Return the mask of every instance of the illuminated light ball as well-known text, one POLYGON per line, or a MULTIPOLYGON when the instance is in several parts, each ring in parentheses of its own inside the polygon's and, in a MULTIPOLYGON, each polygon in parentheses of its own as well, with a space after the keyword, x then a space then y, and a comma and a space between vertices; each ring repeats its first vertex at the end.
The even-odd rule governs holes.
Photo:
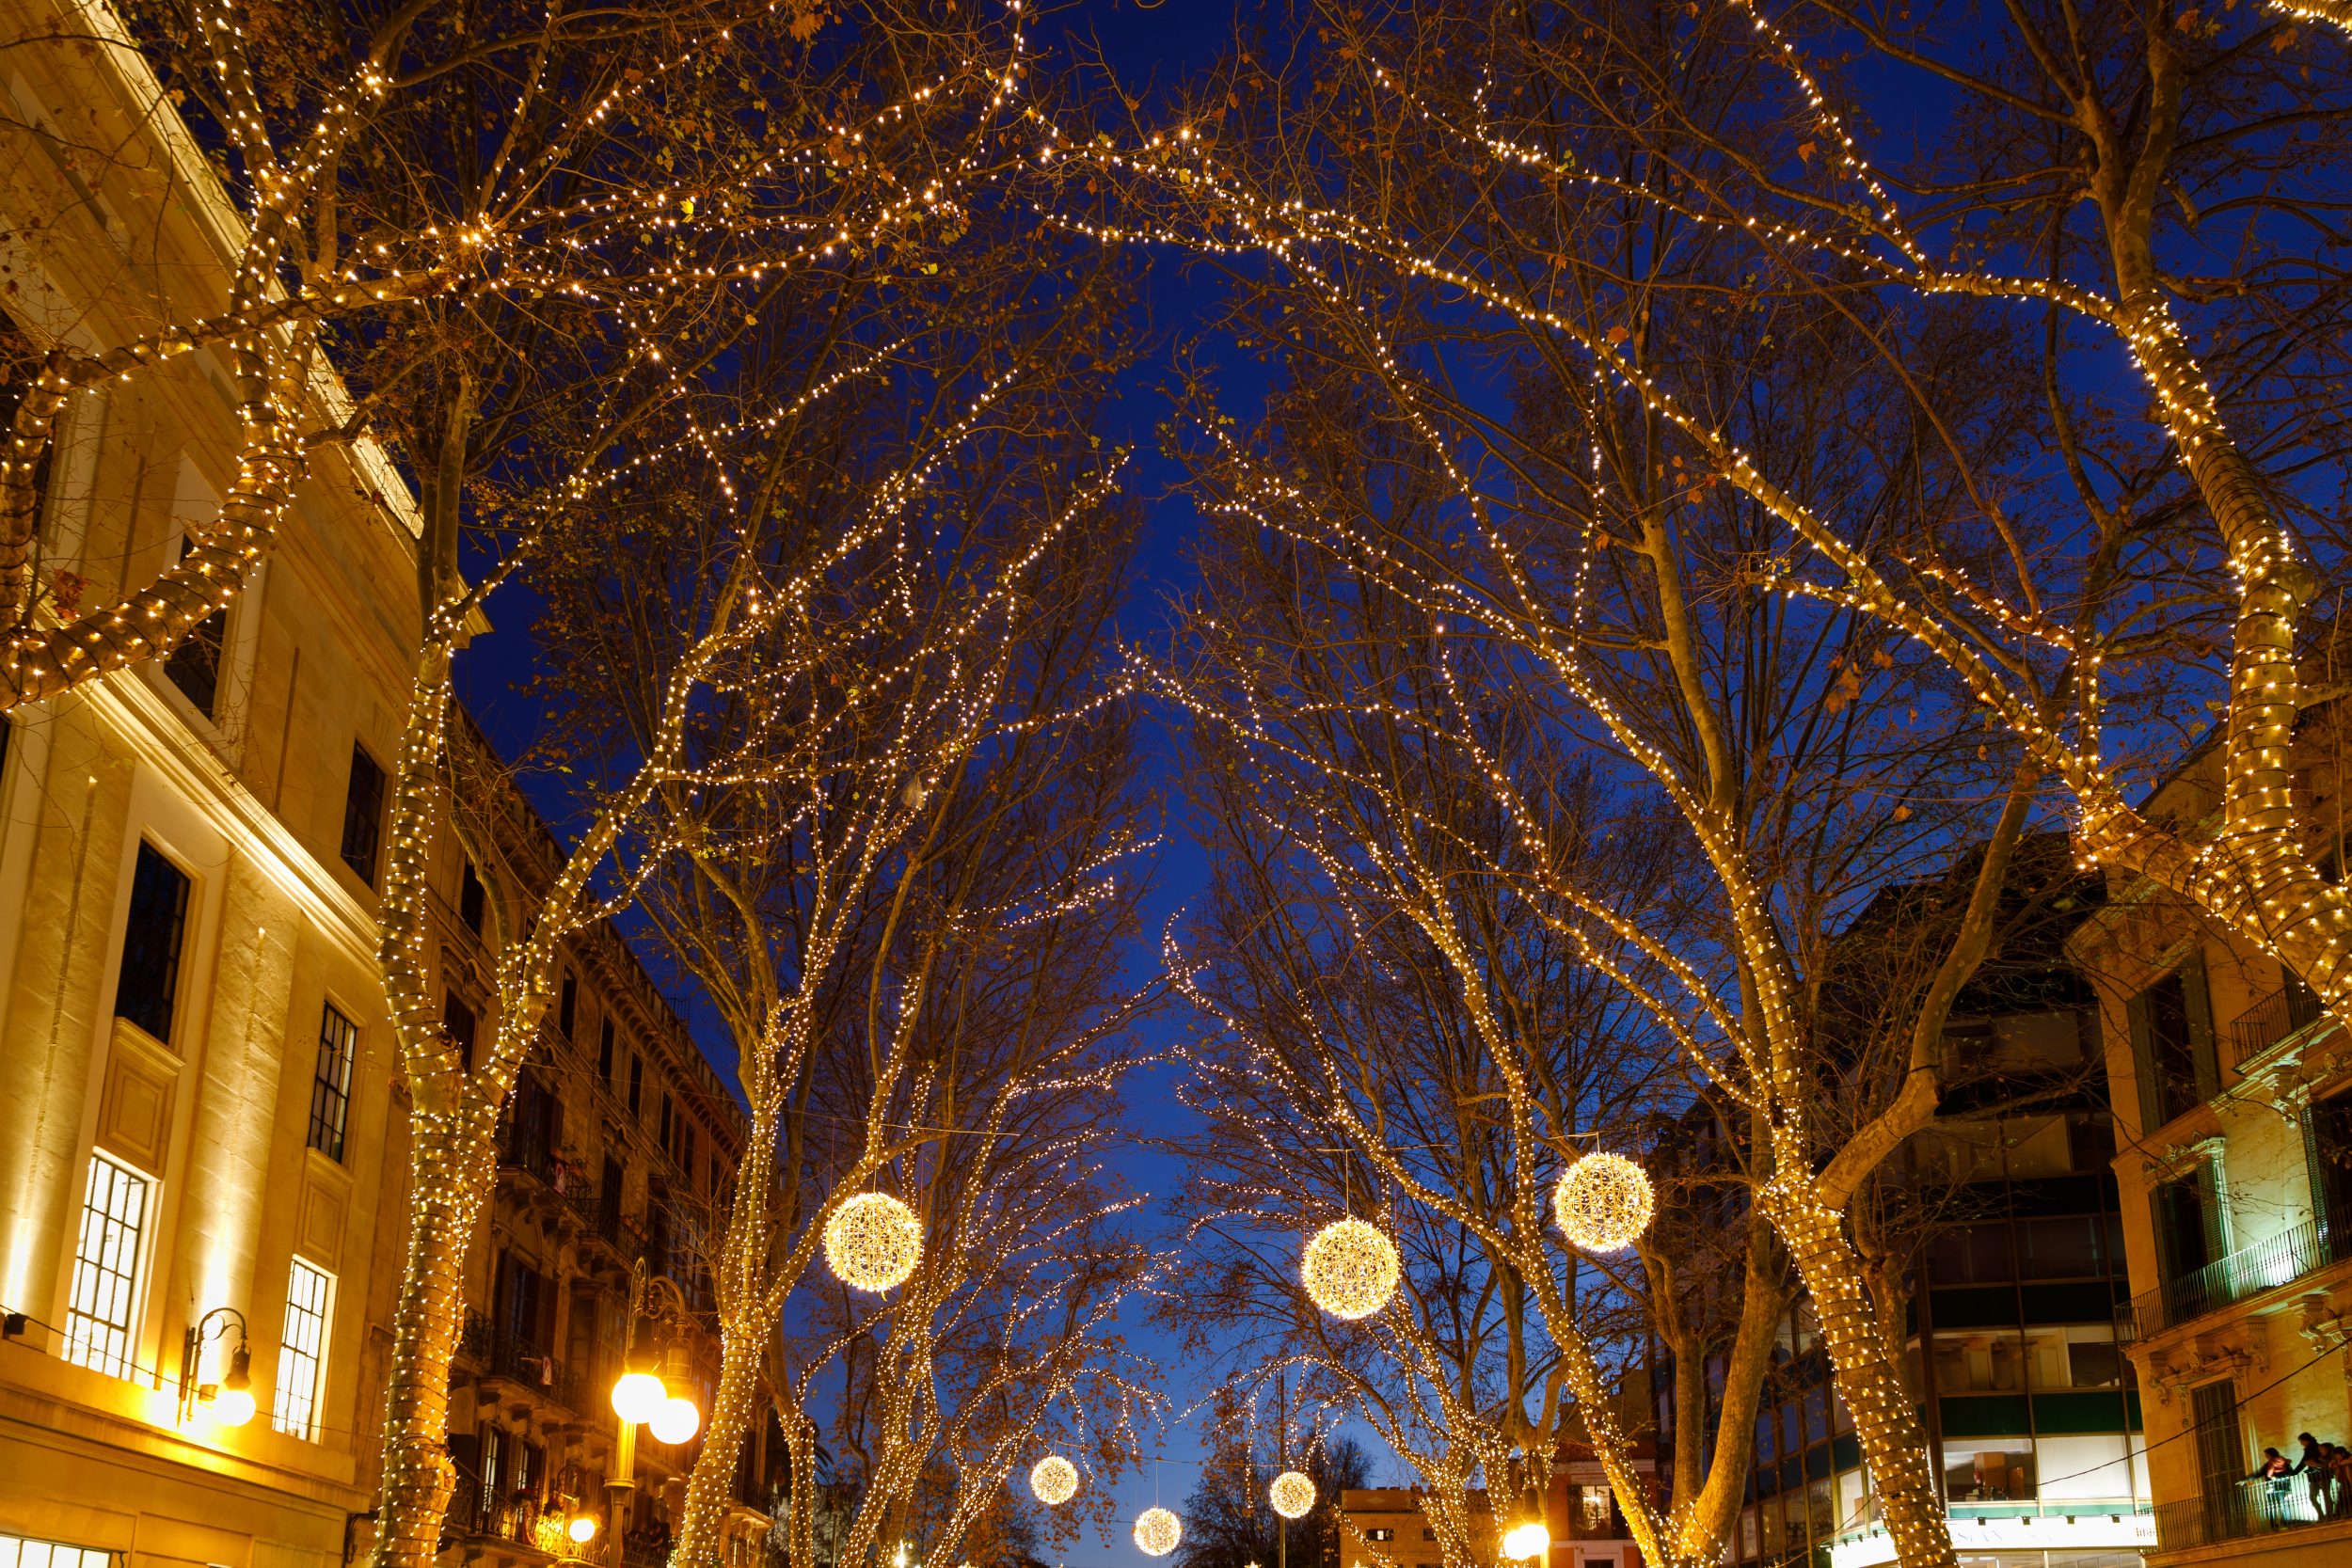
POLYGON ((1391 1241, 1372 1224, 1351 1218, 1327 1225, 1311 1240, 1302 1257, 1301 1281, 1309 1295, 1322 1310, 1343 1320, 1359 1320, 1379 1311, 1393 1296, 1401 1275, 1398 1255, 1391 1241))
POLYGON ((1274 1511, 1283 1518, 1295 1520, 1305 1516, 1312 1508, 1316 1499, 1316 1489, 1311 1478, 1300 1472, 1293 1470, 1281 1473, 1271 1483, 1269 1497, 1274 1511))
POLYGON ((922 1233, 919 1220, 904 1203, 888 1194, 869 1192, 858 1195, 840 1206, 825 1224, 823 1238, 828 1263, 837 1277, 852 1288, 878 1293, 902 1284, 913 1275, 922 1254, 922 1233))
POLYGON ((1049 1455, 1037 1463, 1030 1472, 1029 1481, 1033 1494, 1040 1501, 1050 1507, 1057 1507, 1070 1500, 1078 1489, 1080 1478, 1075 1466, 1060 1455, 1049 1455))
POLYGON ((1508 1560, 1533 1559, 1543 1555, 1549 1548, 1550 1539, 1547 1526, 1543 1522, 1531 1520, 1516 1527, 1505 1535, 1502 1544, 1504 1558, 1508 1560))
POLYGON ((624 1422, 638 1423, 650 1420, 669 1396, 660 1377, 650 1372, 633 1371, 623 1375, 613 1386, 610 1401, 615 1413, 624 1422))
POLYGON ((650 1433, 657 1441, 668 1445, 677 1445, 691 1441, 700 1427, 700 1413, 693 1402, 682 1397, 673 1397, 663 1402, 651 1418, 648 1424, 650 1433))
POLYGON ((1653 1189, 1647 1177, 1635 1162, 1613 1153, 1595 1152, 1576 1161, 1563 1177, 1554 1193, 1555 1214, 1562 1230, 1572 1243, 1589 1252, 1617 1251, 1634 1242, 1646 1229, 1654 1212, 1653 1189))
POLYGON ((1148 1556, 1155 1558, 1167 1556, 1176 1548, 1182 1539, 1182 1525, 1177 1515, 1169 1510, 1156 1506, 1145 1511, 1136 1520, 1133 1532, 1136 1544, 1148 1556))
POLYGON ((256 1402, 249 1389, 242 1387, 224 1387, 215 1396, 212 1408, 215 1420, 222 1426, 240 1427, 250 1421, 256 1413, 256 1402))
POLYGON ((574 1516, 569 1522, 567 1533, 573 1542, 584 1544, 594 1538, 597 1529, 597 1521, 591 1515, 583 1513, 574 1516))

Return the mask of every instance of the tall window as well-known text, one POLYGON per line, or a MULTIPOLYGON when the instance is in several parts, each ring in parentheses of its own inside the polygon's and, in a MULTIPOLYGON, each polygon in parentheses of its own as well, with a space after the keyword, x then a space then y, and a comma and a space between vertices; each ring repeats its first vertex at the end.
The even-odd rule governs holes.
POLYGON ((459 900, 460 920, 477 936, 483 935, 485 913, 486 891, 469 859, 464 863, 459 900))
POLYGON ((309 1146, 340 1162, 343 1155, 349 1088, 358 1040, 357 1026, 329 1003, 324 1008, 310 1120, 309 1146))
POLYGON ((93 1153, 89 1166, 67 1317, 64 1359, 118 1377, 129 1377, 134 1370, 134 1322, 137 1308, 150 1185, 147 1180, 101 1153, 93 1153))
POLYGON ((2137 1067, 2144 1132, 2177 1118, 2219 1091, 2217 1065, 2203 963, 2194 958, 2129 1002, 2127 1011, 2137 1067))
POLYGON ((665 1152, 675 1158, 676 1150, 674 1141, 674 1101, 670 1093, 663 1091, 660 1100, 659 1120, 659 1141, 665 1152))
POLYGON ((615 1034, 613 1021, 609 1017, 601 1022, 598 1058, 598 1069, 600 1080, 608 1085, 612 1083, 615 1044, 615 1034))
POLYGON ((297 1258, 292 1264, 271 1421, 275 1429, 306 1440, 314 1440, 317 1430, 317 1407, 329 1317, 332 1277, 297 1258))
POLYGON ((361 747, 354 745, 341 843, 341 858, 364 883, 374 885, 386 779, 383 770, 361 747))
POLYGON ((559 1032, 567 1039, 573 1038, 576 1019, 578 989, 576 977, 567 973, 561 981, 558 1014, 559 1032))
POLYGON ((644 1070, 642 1056, 632 1056, 628 1093, 628 1106, 632 1118, 640 1117, 644 1070))
POLYGON ((115 1006, 116 1015, 136 1024, 158 1041, 170 1041, 190 880, 163 854, 142 840, 135 866, 115 1006))
POLYGON ((224 651, 227 611, 218 610, 193 627, 164 662, 166 674, 198 710, 209 718, 215 717, 215 704, 224 651))
POLYGON ((444 1035, 459 1053, 463 1069, 471 1071, 478 1023, 475 1013, 453 990, 445 994, 442 1026, 444 1035))

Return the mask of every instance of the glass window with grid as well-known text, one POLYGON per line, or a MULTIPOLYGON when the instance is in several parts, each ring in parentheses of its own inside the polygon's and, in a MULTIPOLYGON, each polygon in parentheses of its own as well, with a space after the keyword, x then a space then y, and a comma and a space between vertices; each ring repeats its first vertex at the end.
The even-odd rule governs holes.
POLYGON ((296 1258, 292 1264, 271 1421, 275 1429, 306 1440, 316 1438, 317 1410, 330 1308, 332 1276, 296 1258))
POLYGON ((134 1332, 149 1194, 149 1180, 102 1154, 93 1154, 89 1166, 67 1317, 64 1359, 119 1378, 134 1372, 134 1332))
POLYGON ((110 1568, 115 1557, 112 1552, 66 1544, 0 1533, 0 1568, 110 1568))
POLYGON ((358 1036, 356 1025, 330 1003, 324 1007, 314 1080, 308 1146, 341 1163, 343 1157, 349 1092, 358 1036))

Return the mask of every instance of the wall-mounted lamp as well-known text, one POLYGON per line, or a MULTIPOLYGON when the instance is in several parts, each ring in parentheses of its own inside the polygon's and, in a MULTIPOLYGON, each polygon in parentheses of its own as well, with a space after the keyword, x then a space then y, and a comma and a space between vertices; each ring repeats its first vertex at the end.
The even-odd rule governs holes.
POLYGON ((250 1355, 246 1317, 236 1308, 223 1307, 209 1310, 185 1333, 180 1380, 179 1420, 185 1425, 199 1403, 208 1406, 215 1420, 221 1425, 234 1427, 246 1425, 257 1411, 249 1385, 250 1355), (199 1384, 198 1380, 204 1345, 211 1340, 227 1340, 233 1318, 236 1345, 229 1354, 229 1369, 218 1384, 199 1384), (215 1319, 221 1320, 217 1327, 212 1326, 215 1319))

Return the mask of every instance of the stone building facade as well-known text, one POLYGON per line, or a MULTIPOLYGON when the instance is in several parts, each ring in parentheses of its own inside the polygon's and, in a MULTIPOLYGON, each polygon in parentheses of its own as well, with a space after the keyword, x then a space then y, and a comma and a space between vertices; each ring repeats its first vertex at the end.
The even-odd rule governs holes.
MULTIPOLYGON (((2284 1482, 2249 1480, 2266 1448, 2299 1462, 2299 1435, 2352 1446, 2352 1042, 2280 964, 2146 882, 2118 879, 2106 909, 2075 934, 2077 962, 2099 976, 2105 1064, 2118 1115, 2120 1210, 2133 1295, 2122 1323, 2143 1398, 2156 1528, 2155 1567, 2226 1560, 2262 1568, 2341 1562, 2352 1557, 2352 1499, 2345 1485, 2298 1475, 2284 1482)), ((2341 868, 2341 704, 2307 708, 2296 742, 2322 863, 2341 868)), ((2219 753, 2209 746, 2154 793, 2147 811, 2188 826, 2209 818, 2218 804, 2219 753)))
MULTIPOLYGON (((388 779, 414 654, 415 507, 385 453, 369 441, 318 447, 274 548, 234 604, 174 656, 8 715, 0 734, 0 1568, 337 1568, 365 1547, 377 1479, 384 1361, 405 1236, 406 1103, 373 957, 388 779)), ((510 1108, 496 1202, 469 1268, 469 1332, 453 1378, 452 1449, 465 1484, 446 1538, 449 1561, 542 1562, 559 1555, 543 1521, 600 1505, 617 1433, 606 1393, 633 1332, 625 1308, 639 1260, 706 1307, 698 1247, 742 1128, 733 1102, 623 942, 597 931, 566 952, 563 1001, 510 1108)), ((97 350, 216 309, 242 240, 239 217, 109 8, 66 0, 0 0, 0 325, 21 344, 97 350)), ((75 397, 42 483, 38 566, 58 607, 103 603, 159 571, 230 483, 235 406, 220 363, 201 351, 75 397)), ((535 880, 554 845, 519 794, 496 812, 496 866, 471 867, 446 833, 435 863, 444 1019, 453 1032, 493 1029, 484 879, 535 880)), ((691 1452, 643 1443, 631 1517, 562 1556, 646 1560, 691 1452)), ((314 423, 335 422, 342 392, 324 374, 310 386, 314 423)), ((748 1560, 766 1517, 747 1502, 729 1549, 748 1560)), ((746 1457, 740 1491, 766 1502, 765 1443, 746 1457)), ((686 1360, 707 1384, 716 1345, 690 1325, 686 1360)))

